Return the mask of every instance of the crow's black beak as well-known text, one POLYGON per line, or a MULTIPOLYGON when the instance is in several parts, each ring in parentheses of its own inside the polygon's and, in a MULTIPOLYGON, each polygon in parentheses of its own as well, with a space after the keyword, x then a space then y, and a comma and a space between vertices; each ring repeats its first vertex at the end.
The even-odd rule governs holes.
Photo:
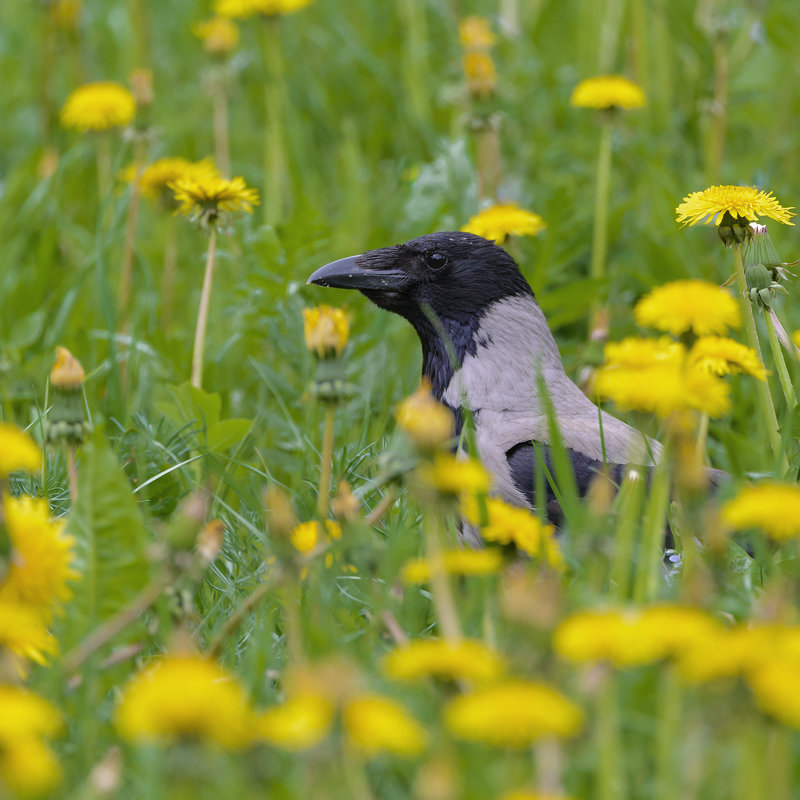
POLYGON ((411 281, 409 276, 403 269, 389 268, 367 268, 358 264, 364 256, 350 256, 330 263, 317 270, 308 278, 307 283, 336 288, 345 288, 372 291, 396 291, 403 288, 411 281))

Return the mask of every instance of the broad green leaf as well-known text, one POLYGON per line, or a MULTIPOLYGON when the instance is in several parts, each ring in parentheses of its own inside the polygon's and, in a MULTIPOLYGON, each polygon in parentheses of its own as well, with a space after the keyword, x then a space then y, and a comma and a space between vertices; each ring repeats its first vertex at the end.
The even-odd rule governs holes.
POLYGON ((240 442, 247 435, 252 425, 252 421, 245 419, 235 418, 221 421, 210 427, 207 432, 207 446, 210 451, 215 452, 222 452, 232 447, 240 442))

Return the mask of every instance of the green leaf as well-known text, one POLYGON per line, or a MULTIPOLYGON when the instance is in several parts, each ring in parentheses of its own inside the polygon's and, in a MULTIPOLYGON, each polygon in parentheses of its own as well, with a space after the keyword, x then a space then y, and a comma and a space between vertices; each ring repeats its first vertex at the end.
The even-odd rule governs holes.
POLYGON ((247 419, 235 418, 221 421, 210 427, 207 432, 207 446, 210 452, 223 452, 237 444, 246 436, 252 425, 252 421, 247 419))
POLYGON ((221 400, 219 394, 205 392, 193 386, 188 381, 182 384, 169 386, 170 400, 157 402, 156 407, 158 411, 181 426, 194 422, 206 428, 210 428, 219 421, 221 409, 221 400))
POLYGON ((78 498, 69 517, 68 532, 77 540, 78 567, 83 577, 74 585, 74 597, 70 606, 69 620, 78 624, 65 631, 66 645, 70 646, 100 623, 123 607, 149 582, 149 564, 145 552, 148 536, 140 511, 129 484, 102 433, 96 432, 91 441, 83 448, 79 466, 78 498))

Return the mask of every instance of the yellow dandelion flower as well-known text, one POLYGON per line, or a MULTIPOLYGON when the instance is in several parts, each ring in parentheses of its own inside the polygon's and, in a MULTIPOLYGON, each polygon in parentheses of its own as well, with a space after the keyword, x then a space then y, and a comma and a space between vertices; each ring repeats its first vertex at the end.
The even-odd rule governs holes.
POLYGON ((416 391, 400 404, 395 411, 395 417, 399 426, 408 436, 416 446, 422 450, 433 450, 453 438, 455 422, 453 414, 449 408, 435 399, 431 392, 431 386, 428 378, 423 378, 416 391))
POLYGON ((13 425, 5 423, 0 423, 0 479, 6 479, 12 471, 30 471, 35 472, 41 470, 42 458, 41 451, 30 435, 13 425))
POLYGON ((199 655, 169 655, 150 664, 133 677, 124 688, 115 716, 116 727, 122 737, 131 741, 165 742, 183 738, 196 739, 230 748, 239 748, 250 742, 254 734, 253 717, 245 691, 234 677, 210 660, 199 655))
POLYGON ((135 115, 136 105, 133 94, 123 86, 114 82, 96 82, 81 86, 69 95, 61 111, 61 122, 64 127, 76 129, 81 132, 94 131, 103 131, 129 124, 135 115))
POLYGON ((571 737, 579 731, 583 723, 583 713, 575 704, 553 688, 544 684, 520 680, 511 680, 491 686, 477 689, 451 700, 445 708, 444 719, 446 727, 456 738, 502 747, 524 747, 543 737, 571 737))
POLYGON ((720 378, 693 365, 686 366, 666 364, 642 369, 633 369, 605 366, 599 369, 595 377, 595 391, 599 396, 611 399, 622 409, 643 411, 665 417, 682 411, 693 410, 707 413, 712 417, 718 417, 727 413, 730 407, 730 387, 720 378))
POLYGON ((334 706, 328 699, 316 695, 304 694, 289 699, 283 705, 272 708, 258 714, 256 720, 256 737, 272 745, 288 751, 299 751, 312 748, 327 737, 333 724, 334 706))
POLYGON ((464 54, 462 61, 462 66, 467 82, 467 87, 470 93, 476 97, 485 98, 489 96, 495 91, 497 84, 497 70, 490 53, 482 51, 471 51, 464 54))
POLYGON ((800 680, 800 659, 769 659, 747 677, 747 681, 755 696, 757 704, 763 711, 785 724, 794 728, 800 728, 800 696, 798 696, 797 687, 800 680))
POLYGON ((214 7, 214 12, 222 17, 247 18, 258 15, 273 16, 283 15, 296 12, 310 5, 313 0, 217 0, 214 7))
MULTIPOLYGON (((502 554, 496 549, 472 550, 462 549, 446 550, 442 555, 442 569, 449 574, 468 576, 483 576, 496 574, 501 569, 503 562, 502 554)), ((429 583, 434 566, 430 559, 418 558, 406 562, 401 571, 401 578, 406 584, 429 583)))
POLYGON ((350 314, 344 309, 323 305, 303 309, 304 331, 304 337, 307 349, 322 359, 342 356, 349 337, 350 314))
POLYGON ((12 549, 6 580, 0 588, 0 600, 28 604, 47 620, 53 611, 58 611, 62 603, 71 597, 68 581, 79 578, 80 574, 73 567, 75 539, 64 533, 65 522, 51 519, 46 501, 27 497, 12 498, 7 497, 4 504, 6 523, 12 549))
POLYGON ((57 26, 66 30, 77 30, 80 20, 82 5, 82 0, 53 0, 49 6, 50 18, 57 26))
POLYGON ((490 478, 484 467, 477 460, 469 458, 459 458, 447 453, 436 453, 432 464, 425 464, 417 469, 421 479, 443 494, 476 494, 488 492, 490 485, 490 478))
MULTIPOLYGON (((558 567, 563 563, 555 537, 554 526, 545 524, 528 509, 513 506, 498 498, 488 498, 486 505, 488 521, 481 529, 482 536, 486 541, 505 545, 513 543, 522 551, 533 556, 545 556, 547 561, 553 553, 559 554, 556 558, 558 567), (550 539, 552 547, 548 548, 546 543, 550 539)), ((472 498, 467 498, 462 504, 462 512, 468 521, 475 525, 480 524, 480 512, 477 502, 472 498)))
POLYGON ((384 753, 409 757, 420 754, 427 743, 427 735, 421 726, 401 705, 390 699, 377 695, 368 694, 359 696, 345 703, 342 712, 342 723, 348 738, 354 746, 368 756, 374 756, 384 753))
POLYGON ((562 622, 554 633, 553 648, 563 659, 577 663, 605 661, 621 668, 638 666, 651 663, 670 657, 677 657, 721 630, 720 624, 702 610, 681 606, 661 605, 642 610, 634 609, 587 610, 576 613, 562 622))
POLYGON ((465 50, 472 51, 488 51, 496 42, 496 37, 492 30, 490 21, 484 17, 474 15, 462 19, 459 23, 459 35, 460 41, 465 50))
MULTIPOLYGON (((305 555, 311 554, 318 545, 321 528, 320 524, 316 521, 309 521, 295 526, 292 530, 290 536, 290 540, 295 549, 305 555)), ((330 539, 337 540, 341 539, 342 531, 341 526, 338 522, 331 520, 325 520, 325 528, 330 539)))
POLYGON ((584 80, 576 86, 572 93, 570 101, 571 106, 598 109, 633 109, 640 108, 646 105, 646 98, 643 89, 638 85, 624 76, 618 75, 603 75, 584 80))
POLYGON ((198 222, 213 223, 223 214, 252 213, 253 206, 259 204, 259 196, 256 190, 247 186, 241 177, 236 177, 230 180, 208 173, 181 177, 167 185, 173 190, 178 205, 177 212, 185 215, 198 222))
POLYGON ((634 316, 639 325, 651 327, 677 335, 690 330, 699 336, 726 333, 728 328, 738 328, 740 324, 740 311, 737 302, 729 292, 714 284, 694 279, 676 281, 657 287, 637 303, 634 309, 634 316))
POLYGON ((50 791, 60 782, 61 772, 54 754, 42 739, 59 733, 64 725, 57 710, 47 701, 27 689, 9 685, 0 685, 0 781, 21 796, 38 796, 50 791))
POLYGON ((0 649, 5 647, 18 657, 42 665, 47 663, 47 657, 55 654, 58 650, 56 639, 49 633, 41 616, 36 610, 26 605, 0 600, 0 649))
POLYGON ((688 356, 689 362, 715 375, 735 374, 740 372, 751 375, 762 381, 766 381, 767 373, 756 352, 749 347, 729 338, 713 336, 704 336, 697 339, 688 356))
POLYGON ((800 537, 800 484, 763 483, 755 486, 742 489, 734 499, 726 503, 722 509, 722 518, 725 524, 734 530, 749 529, 759 529, 777 542, 800 537))
POLYGON ((60 765, 54 752, 45 742, 35 737, 27 737, 11 742, 5 747, 0 747, 0 781, 18 797, 35 797, 47 795, 61 782, 62 775, 60 765))
POLYGON ((205 21, 197 22, 192 29, 193 34, 202 40, 205 50, 212 55, 219 56, 228 54, 237 46, 239 39, 239 30, 235 23, 228 17, 217 16, 205 21))
POLYGON ((638 369, 647 368, 660 364, 681 364, 686 351, 681 344, 666 336, 658 339, 635 337, 628 337, 618 342, 609 342, 605 345, 604 352, 605 364, 609 366, 638 369))
POLYGON ((459 678, 476 681, 496 680, 504 671, 504 661, 495 651, 479 641, 469 640, 462 640, 455 642, 437 639, 417 639, 400 646, 389 653, 383 661, 383 671, 388 677, 399 680, 416 680, 428 677, 451 679, 459 678))
POLYGON ((740 217, 749 221, 756 221, 761 216, 769 217, 784 224, 791 225, 792 208, 783 208, 771 192, 767 193, 751 186, 716 185, 687 195, 676 209, 677 222, 692 226, 701 222, 712 222, 718 226, 727 212, 734 218, 740 217))
POLYGON ((471 218, 467 224, 461 230, 465 232, 472 233, 502 245, 509 236, 532 236, 536 235, 546 228, 545 222, 538 214, 521 208, 514 204, 506 203, 492 206, 483 210, 471 218))
MULTIPOLYGON (((142 196, 155 200, 160 200, 167 205, 172 205, 175 201, 175 196, 169 185, 183 179, 190 181, 199 176, 221 177, 213 160, 208 158, 196 162, 180 157, 167 157, 157 160, 144 167, 139 175, 139 186, 142 196)), ((136 178, 136 167, 131 165, 122 172, 121 178, 128 182, 133 182, 136 178)))

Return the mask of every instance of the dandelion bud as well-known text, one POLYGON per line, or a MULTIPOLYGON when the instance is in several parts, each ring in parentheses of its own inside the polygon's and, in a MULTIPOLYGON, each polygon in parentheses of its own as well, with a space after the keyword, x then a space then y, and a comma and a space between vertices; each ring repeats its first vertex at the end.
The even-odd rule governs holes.
POLYGON ((287 493, 279 487, 270 487, 265 491, 264 498, 268 527, 270 532, 280 537, 288 537, 297 522, 296 514, 287 493))
POLYGON ((349 521, 356 520, 359 516, 361 505, 359 499, 354 495, 347 481, 343 480, 339 482, 336 495, 332 501, 332 509, 333 513, 337 518, 349 521))
POLYGON ((221 550, 223 542, 225 526, 221 520, 212 520, 201 530, 196 542, 196 548, 197 552, 205 564, 210 564, 217 556, 221 550))
POLYGON ((51 19, 56 26, 66 31, 77 31, 80 20, 82 5, 82 0, 54 0, 50 4, 49 10, 51 19))
POLYGON ((133 69, 129 76, 129 81, 136 104, 140 108, 147 108, 152 105, 154 99, 153 76, 152 70, 143 68, 133 69))
POLYGON ((463 70, 467 80, 468 89, 471 95, 478 98, 486 98, 495 92, 497 84, 497 70, 491 57, 487 52, 473 51, 465 54, 462 61, 463 70))
POLYGON ((395 413, 399 427, 407 434, 417 448, 424 451, 435 450, 454 436, 454 418, 452 412, 432 396, 430 383, 427 379, 423 379, 416 391, 399 405, 395 413))
POLYGON ((484 17, 475 15, 465 18, 459 22, 459 35, 461 43, 465 50, 470 51, 489 51, 492 46, 496 43, 496 37, 492 31, 490 21, 484 17))
POLYGON ((74 445, 82 443, 89 429, 89 425, 85 418, 85 413, 82 389, 85 373, 79 361, 65 347, 56 347, 56 363, 50 374, 50 383, 53 390, 53 399, 47 422, 47 440, 52 443, 64 443, 74 445))
POLYGON ((239 40, 239 29, 231 19, 223 17, 214 17, 207 21, 196 23, 193 27, 193 33, 202 40, 206 52, 214 56, 224 56, 234 50, 239 40))
POLYGON ((336 358, 341 356, 348 341, 350 318, 346 311, 326 305, 303 309, 304 325, 304 334, 306 346, 319 359, 336 358))
POLYGON ((208 501, 204 493, 197 492, 188 496, 181 504, 171 523, 166 539, 167 543, 173 550, 184 551, 191 550, 198 541, 200 532, 208 512, 208 501))

